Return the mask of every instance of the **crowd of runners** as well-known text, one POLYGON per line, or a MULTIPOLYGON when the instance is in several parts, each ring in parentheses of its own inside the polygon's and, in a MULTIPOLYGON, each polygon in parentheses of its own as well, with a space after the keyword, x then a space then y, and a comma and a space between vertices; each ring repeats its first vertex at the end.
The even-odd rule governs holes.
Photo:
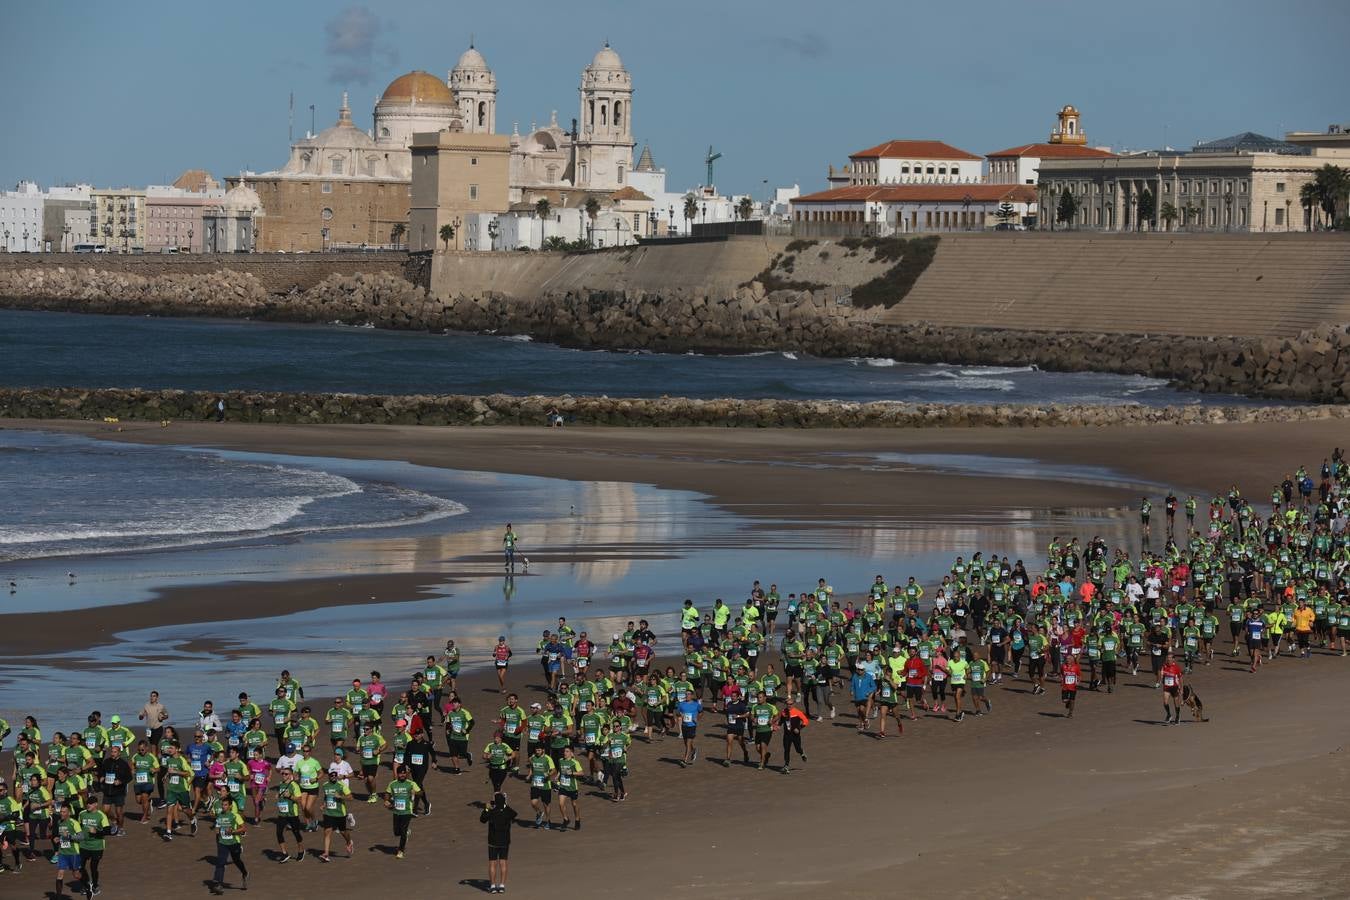
MULTIPOLYGON (((462 654, 453 639, 390 685, 374 670, 333 697, 309 698, 297 677, 283 670, 264 698, 241 692, 228 708, 204 702, 191 719, 174 721, 156 693, 133 718, 90 712, 83 724, 47 735, 31 715, 16 728, 12 770, 0 788, 0 866, 16 873, 51 862, 58 896, 68 879, 88 896, 99 895, 102 856, 131 823, 153 829, 164 842, 214 832, 212 889, 219 890, 231 865, 247 888, 246 840, 267 844, 263 856, 278 864, 353 855, 357 812, 366 804, 387 811, 398 859, 405 858, 415 819, 432 814, 432 794, 445 789, 430 773, 460 776, 479 765, 492 792, 482 820, 506 811, 504 792, 527 788, 535 828, 581 831, 583 785, 618 804, 628 799, 634 743, 678 739, 680 767, 695 765, 714 716, 712 762, 788 774, 807 759, 802 736, 812 721, 852 715, 858 732, 881 740, 920 715, 960 721, 993 713, 993 687, 1023 678, 1036 696, 1057 684, 1065 718, 1074 714, 1080 691, 1113 694, 1120 678, 1144 673, 1161 695, 1165 724, 1180 724, 1183 704, 1202 715, 1187 676, 1222 654, 1239 657, 1252 674, 1280 657, 1307 658, 1315 650, 1346 656, 1350 622, 1350 473, 1339 449, 1321 467, 1318 483, 1302 468, 1273 488, 1265 516, 1235 488, 1204 502, 1167 495, 1162 547, 1151 551, 1152 502, 1144 497, 1139 510, 1146 548, 1136 557, 1097 538, 1052 540, 1036 574, 1004 555, 958 556, 938 583, 889 583, 880 574, 862 593, 840 598, 826 581, 786 594, 755 581, 735 610, 719 599, 703 610, 687 599, 679 609, 679 635, 660 638, 644 618, 604 637, 575 629, 563 617, 530 648, 512 648, 504 635, 488 653, 501 692, 493 704, 466 704, 458 690, 462 654), (520 656, 537 656, 537 684, 512 672, 520 656)), ((505 849, 499 847, 489 891, 505 890, 505 849)), ((10 749, 11 725, 0 718, 0 740, 10 749)), ((508 525, 507 565, 517 545, 508 525)))

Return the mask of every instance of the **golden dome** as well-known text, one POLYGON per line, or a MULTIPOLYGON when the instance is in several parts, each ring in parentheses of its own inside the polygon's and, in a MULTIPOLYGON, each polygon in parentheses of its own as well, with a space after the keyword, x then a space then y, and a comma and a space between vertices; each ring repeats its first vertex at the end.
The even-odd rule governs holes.
POLYGON ((416 70, 399 77, 389 84, 382 96, 381 101, 430 103, 434 104, 453 105, 454 101, 452 93, 445 83, 438 78, 424 71, 416 70))

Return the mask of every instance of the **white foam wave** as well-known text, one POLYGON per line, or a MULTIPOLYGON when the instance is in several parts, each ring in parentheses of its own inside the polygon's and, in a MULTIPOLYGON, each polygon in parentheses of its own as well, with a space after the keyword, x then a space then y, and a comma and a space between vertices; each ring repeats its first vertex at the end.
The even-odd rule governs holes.
POLYGON ((897 365, 896 359, 888 358, 864 358, 865 365, 885 368, 897 365))
POLYGON ((1020 367, 982 367, 968 368, 959 370, 959 374, 963 376, 992 376, 1023 373, 1038 371, 1036 366, 1031 365, 1020 367))
POLYGON ((526 334, 513 334, 509 335, 500 336, 501 340, 512 342, 525 343, 533 342, 533 336, 526 334))
POLYGON ((792 361, 798 361, 798 356, 794 353, 790 351, 785 351, 780 354, 782 358, 792 361))

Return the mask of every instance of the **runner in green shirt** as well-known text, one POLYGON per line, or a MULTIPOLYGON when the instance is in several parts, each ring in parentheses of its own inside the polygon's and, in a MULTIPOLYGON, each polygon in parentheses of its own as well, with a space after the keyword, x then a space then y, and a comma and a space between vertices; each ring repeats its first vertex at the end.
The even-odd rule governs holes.
POLYGON ((546 754, 544 744, 535 745, 533 754, 528 758, 528 776, 530 787, 530 803, 535 812, 535 828, 552 829, 551 820, 552 786, 556 777, 557 767, 550 756, 546 754))
POLYGON ((81 830, 79 820, 73 816, 72 808, 67 805, 61 805, 58 820, 53 825, 53 840, 57 854, 53 860, 57 865, 57 884, 56 897, 64 897, 63 883, 66 873, 70 872, 74 878, 81 870, 80 842, 84 835, 81 830))
POLYGON ((375 778, 379 768, 381 757, 385 751, 388 743, 380 733, 374 730, 374 723, 367 722, 362 724, 362 732, 356 743, 361 765, 361 772, 368 794, 367 803, 373 804, 378 801, 375 783, 375 778))
POLYGON ((135 798, 141 810, 141 823, 149 823, 152 796, 154 792, 156 775, 160 768, 159 758, 151 752, 147 741, 141 740, 137 745, 136 751, 129 760, 133 773, 133 789, 135 798))
POLYGON ((754 743, 759 760, 758 770, 765 770, 771 755, 770 742, 775 729, 778 710, 776 706, 769 702, 768 696, 761 690, 748 711, 748 720, 754 736, 754 743))
POLYGON ((169 746, 167 759, 163 762, 165 774, 166 792, 165 791, 166 811, 163 826, 163 836, 166 841, 171 841, 175 833, 179 817, 190 818, 195 832, 196 819, 191 794, 191 790, 194 774, 190 762, 181 753, 179 746, 175 743, 169 746))
POLYGON ((88 896, 101 892, 100 877, 99 871, 106 843, 105 838, 114 831, 108 816, 100 809, 92 807, 81 811, 79 815, 81 872, 82 879, 88 896))
POLYGON ((335 698, 333 707, 329 709, 325 715, 325 720, 328 724, 330 744, 334 748, 342 746, 354 718, 350 709, 347 705, 345 697, 340 696, 335 698))
POLYGON ((581 830, 581 821, 579 803, 579 788, 584 769, 580 760, 575 757, 573 750, 570 746, 563 749, 557 772, 557 785, 559 796, 559 806, 562 817, 561 830, 566 830, 569 824, 575 823, 575 830, 581 830), (569 817, 569 807, 571 812, 569 817))
POLYGON ((495 736, 494 740, 485 747, 482 755, 489 768, 489 775, 494 792, 499 792, 511 768, 511 762, 515 755, 514 749, 504 741, 504 735, 499 730, 495 736))
POLYGON ((953 710, 956 714, 954 719, 958 722, 963 721, 965 716, 962 705, 967 693, 967 687, 969 676, 970 662, 965 658, 965 649, 958 647, 953 650, 952 657, 947 664, 950 685, 953 691, 954 699, 953 710))
POLYGON ((416 797, 422 789, 413 781, 404 767, 398 765, 395 769, 395 778, 387 787, 385 793, 385 806, 393 812, 393 833, 399 842, 396 854, 396 859, 404 859, 407 841, 410 833, 416 797))
POLYGON ((224 871, 227 863, 231 863, 239 870, 242 879, 241 890, 247 890, 248 871, 242 859, 242 840, 246 830, 245 820, 232 796, 227 796, 222 799, 220 806, 215 815, 215 825, 217 848, 213 877, 210 886, 214 892, 219 893, 224 885, 224 871))
POLYGON ((340 780, 336 771, 328 771, 327 780, 321 787, 322 796, 324 845, 320 859, 325 862, 330 861, 330 847, 332 834, 336 831, 341 834, 346 843, 346 853, 349 859, 353 856, 354 844, 348 826, 347 801, 353 796, 347 784, 340 780))

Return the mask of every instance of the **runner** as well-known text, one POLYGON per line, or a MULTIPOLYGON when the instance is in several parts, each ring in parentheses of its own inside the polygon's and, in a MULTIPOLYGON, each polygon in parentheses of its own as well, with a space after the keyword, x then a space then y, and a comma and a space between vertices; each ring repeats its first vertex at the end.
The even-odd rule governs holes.
POLYGON ((1161 671, 1163 688, 1164 724, 1180 724, 1181 696, 1183 677, 1183 669, 1176 661, 1172 654, 1168 652, 1161 671))
POLYGON ((349 787, 340 780, 336 771, 328 771, 327 780, 322 786, 323 832, 323 851, 320 857, 321 861, 330 862, 330 846, 333 833, 338 832, 345 841, 347 858, 351 858, 354 851, 354 845, 349 829, 346 803, 352 796, 349 787))
POLYGON ((214 871, 210 887, 213 893, 220 894, 225 886, 224 875, 227 863, 231 863, 239 870, 241 877, 241 890, 247 890, 248 870, 242 859, 242 841, 247 829, 244 818, 236 806, 233 796, 225 796, 221 802, 221 807, 215 815, 215 824, 217 848, 214 871))
POLYGON ((511 523, 507 522, 502 541, 505 563, 504 568, 509 571, 514 570, 516 549, 518 542, 518 535, 513 531, 511 523))
POLYGON ((697 724, 702 711, 701 703, 693 699, 690 693, 686 691, 683 695, 683 699, 675 705, 680 719, 681 733, 684 745, 684 754, 680 761, 681 767, 686 768, 696 760, 698 755, 694 742, 697 734, 697 724))
POLYGON ((535 812, 535 828, 552 829, 551 816, 552 788, 557 776, 557 766, 546 752, 544 744, 540 743, 534 747, 534 751, 528 759, 530 794, 530 803, 535 812))
POLYGON ((109 819, 103 811, 93 806, 79 811, 79 832, 80 872, 86 895, 91 897, 101 894, 100 868, 106 844, 106 837, 114 833, 109 819))
POLYGON ((722 767, 730 767, 734 745, 739 745, 744 764, 749 764, 749 752, 745 732, 749 711, 749 707, 742 697, 741 690, 733 682, 731 695, 723 707, 723 711, 726 716, 726 753, 722 761, 722 767))
POLYGON ((82 863, 80 844, 84 836, 78 819, 72 816, 72 805, 62 804, 59 808, 59 819, 54 823, 53 836, 56 852, 53 861, 57 866, 56 890, 55 894, 58 899, 64 897, 64 880, 67 872, 73 873, 73 877, 81 877, 82 863))
POLYGON ((276 843, 280 863, 291 861, 303 861, 305 854, 301 818, 301 790, 292 768, 282 768, 281 773, 281 780, 275 789, 277 793, 276 843), (296 845, 296 853, 293 857, 289 855, 285 841, 285 833, 288 829, 294 837, 296 845))
POLYGON ((499 729, 495 734, 493 740, 485 746, 482 756, 488 767, 488 775, 495 793, 500 791, 510 771, 515 752, 509 744, 505 743, 503 734, 499 729))
POLYGON ((1081 670, 1078 660, 1078 654, 1075 652, 1070 654, 1063 664, 1061 673, 1062 701, 1066 709, 1065 718, 1072 718, 1081 674, 1081 670))
POLYGON ((492 655, 499 685, 499 693, 506 693, 505 681, 512 652, 507 643, 505 636, 499 636, 496 644, 492 650, 492 655))
MULTIPOLYGON (((606 726, 607 732, 602 738, 607 751, 606 772, 612 785, 611 801, 616 802, 624 802, 628 797, 625 780, 628 774, 628 754, 632 741, 631 736, 620 727, 612 724, 606 726)), ((693 750, 693 758, 697 759, 697 751, 693 750)), ((687 745, 692 744, 692 737, 686 741, 687 745)), ((682 761, 682 767, 688 765, 682 761)))
POLYGON ((558 763, 557 782, 559 797, 558 801, 562 822, 559 830, 566 831, 570 823, 577 831, 581 829, 581 822, 579 802, 579 787, 584 769, 581 761, 576 758, 572 746, 563 749, 562 760, 558 763))
POLYGON ((410 778, 406 767, 395 765, 394 770, 395 779, 389 783, 384 793, 385 806, 392 811, 393 834, 398 840, 396 859, 405 859, 407 842, 410 834, 416 799, 421 790, 420 786, 410 778))
POLYGON ((795 708, 789 699, 778 714, 777 725, 782 731, 783 736, 782 741, 784 761, 780 771, 785 775, 790 774, 791 753, 794 748, 803 762, 808 761, 801 740, 801 733, 809 724, 809 720, 803 711, 795 708))

